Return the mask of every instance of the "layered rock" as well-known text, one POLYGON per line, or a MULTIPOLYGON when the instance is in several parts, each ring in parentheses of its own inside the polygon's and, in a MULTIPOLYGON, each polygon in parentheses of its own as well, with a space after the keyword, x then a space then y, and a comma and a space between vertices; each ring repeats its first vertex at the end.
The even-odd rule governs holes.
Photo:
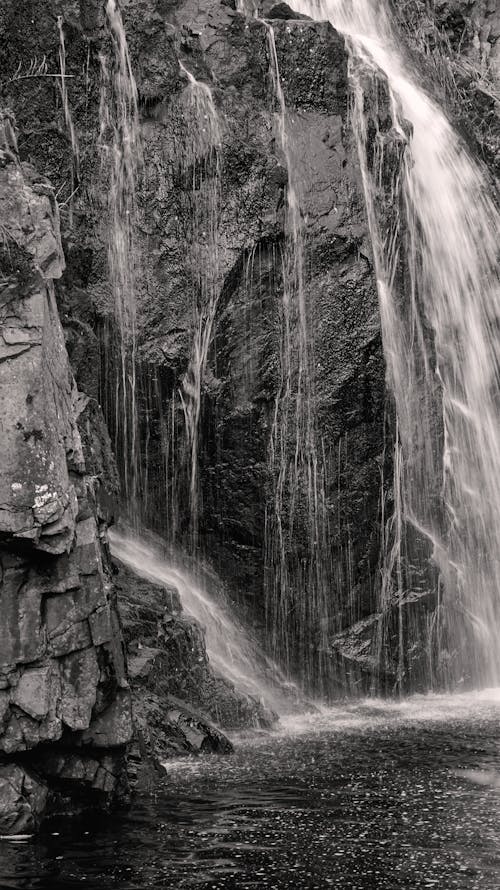
POLYGON ((64 271, 64 259, 60 241, 57 202, 49 182, 6 150, 0 151, 0 213, 2 224, 0 314, 0 400, 2 420, 0 543, 1 576, 0 601, 0 780, 6 790, 0 810, 0 831, 32 830, 47 805, 58 808, 58 792, 91 800, 106 804, 126 790, 123 754, 131 733, 130 699, 114 593, 102 555, 109 499, 101 497, 103 466, 99 451, 106 434, 98 411, 78 392, 69 365, 55 299, 54 282, 64 271))

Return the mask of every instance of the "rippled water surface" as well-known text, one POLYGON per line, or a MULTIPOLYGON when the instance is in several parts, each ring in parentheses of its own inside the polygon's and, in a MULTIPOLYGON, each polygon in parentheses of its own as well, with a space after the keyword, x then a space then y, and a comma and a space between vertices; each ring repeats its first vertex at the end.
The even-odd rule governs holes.
POLYGON ((422 697, 397 705, 371 701, 283 722, 278 733, 239 737, 235 756, 168 763, 169 784, 152 799, 139 800, 129 814, 111 818, 49 826, 40 838, 14 842, 0 841, 0 888, 124 888, 329 888, 436 888, 440 890, 500 888, 500 690, 476 696, 422 697))

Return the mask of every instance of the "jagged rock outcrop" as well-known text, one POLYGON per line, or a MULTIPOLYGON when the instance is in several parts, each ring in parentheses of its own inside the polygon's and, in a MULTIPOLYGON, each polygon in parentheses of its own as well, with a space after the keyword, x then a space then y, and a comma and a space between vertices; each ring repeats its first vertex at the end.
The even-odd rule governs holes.
POLYGON ((169 757, 204 752, 229 753, 233 748, 220 730, 234 730, 252 726, 269 728, 278 718, 254 699, 236 691, 231 683, 214 673, 208 660, 203 628, 183 612, 178 592, 139 577, 117 560, 118 573, 116 580, 119 606, 123 624, 132 693, 136 741, 131 757, 137 752, 141 771, 147 771, 149 759, 162 763, 169 757))
MULTIPOLYGON (((185 707, 206 713, 208 719, 225 729, 232 730, 253 726, 269 727, 275 722, 276 716, 251 697, 236 690, 229 681, 215 673, 210 664, 206 649, 204 630, 195 619, 183 612, 181 600, 177 591, 140 578, 118 560, 117 592, 127 650, 129 670, 135 702, 134 711, 143 710, 144 701, 149 693, 158 700, 183 702, 185 707)), ((168 725, 163 730, 168 737, 168 725)))
MULTIPOLYGON (((217 236, 217 306, 214 324, 214 341, 203 381, 200 474, 202 489, 200 528, 206 550, 231 589, 259 613, 263 606, 265 513, 273 496, 269 465, 269 444, 279 380, 282 261, 287 180, 290 174, 276 134, 271 65, 265 24, 233 14, 227 7, 203 20, 194 19, 189 4, 179 4, 178 19, 192 36, 176 51, 196 76, 214 85, 214 98, 222 124, 219 228, 217 236)), ((338 584, 340 614, 349 577, 360 610, 367 609, 376 574, 379 489, 379 458, 383 449, 384 373, 377 300, 360 172, 348 122, 347 56, 344 41, 329 25, 280 18, 273 21, 279 67, 289 115, 290 140, 305 229, 306 298, 313 351, 315 401, 313 411, 325 449, 333 595, 338 584)), ((193 291, 193 272, 188 258, 175 247, 189 234, 191 203, 204 198, 192 192, 191 177, 175 175, 189 93, 184 90, 159 105, 145 127, 147 169, 155 173, 146 185, 150 244, 157 246, 150 272, 142 335, 147 356, 159 365, 163 397, 171 400, 186 371, 193 332, 193 308, 186 295, 193 291)), ((187 488, 181 481, 177 524, 186 523, 187 488)), ((174 434, 182 436, 183 419, 180 406, 174 434)), ((196 163, 203 165, 203 149, 195 146, 196 163)), ((297 549, 304 533, 298 522, 297 549)), ((162 509, 157 501, 151 517, 162 509)))
POLYGON ((64 270, 56 197, 48 181, 5 150, 0 150, 0 212, 2 236, 0 251, 0 402, 2 434, 2 458, 0 466, 0 783, 5 793, 0 794, 0 832, 31 831, 47 808, 58 809, 62 796, 106 804, 125 793, 124 749, 131 736, 130 698, 114 592, 103 558, 102 538, 105 533, 113 476, 102 486, 104 462, 99 452, 107 447, 105 427, 96 407, 78 392, 69 365, 55 299, 54 282, 64 270))

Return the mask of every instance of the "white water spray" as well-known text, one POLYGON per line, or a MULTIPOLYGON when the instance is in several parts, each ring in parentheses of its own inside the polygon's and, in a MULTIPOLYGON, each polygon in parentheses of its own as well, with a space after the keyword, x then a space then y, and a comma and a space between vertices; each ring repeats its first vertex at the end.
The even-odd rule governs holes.
POLYGON ((112 554, 138 575, 156 584, 173 588, 178 591, 183 609, 204 628, 207 652, 212 668, 222 676, 233 683, 237 691, 252 696, 280 714, 292 711, 298 703, 298 690, 286 681, 277 665, 265 656, 257 644, 231 613, 229 606, 215 600, 207 591, 198 577, 194 577, 182 564, 166 557, 157 542, 146 537, 111 529, 109 535, 112 554))

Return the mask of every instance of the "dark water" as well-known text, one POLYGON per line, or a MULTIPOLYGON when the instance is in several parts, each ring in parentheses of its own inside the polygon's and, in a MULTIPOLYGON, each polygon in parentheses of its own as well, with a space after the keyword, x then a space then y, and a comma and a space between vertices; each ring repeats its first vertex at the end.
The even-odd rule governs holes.
POLYGON ((240 738, 238 754, 230 758, 174 763, 169 766, 170 786, 151 800, 141 800, 129 815, 77 823, 48 828, 40 838, 17 842, 0 841, 0 887, 5 888, 88 888, 134 890, 141 888, 351 888, 362 890, 393 888, 479 888, 500 888, 500 693, 487 693, 478 698, 418 698, 402 705, 364 703, 286 724, 279 734, 240 738))

